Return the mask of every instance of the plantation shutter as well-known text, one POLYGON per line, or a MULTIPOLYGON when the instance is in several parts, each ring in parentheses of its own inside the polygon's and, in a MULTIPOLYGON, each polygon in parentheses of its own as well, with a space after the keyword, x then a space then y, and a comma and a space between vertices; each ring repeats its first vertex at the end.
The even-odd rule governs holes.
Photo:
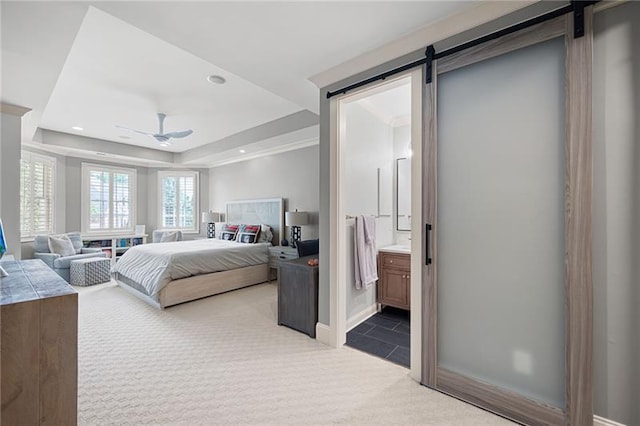
POLYGON ((189 229, 194 227, 194 213, 195 208, 194 203, 194 185, 195 187, 194 177, 183 176, 179 178, 179 192, 178 190, 179 200, 178 204, 179 208, 179 215, 180 221, 179 226, 182 228, 189 229))
POLYGON ((177 194, 176 181, 176 177, 166 177, 162 179, 162 212, 163 216, 162 225, 165 228, 172 228, 177 226, 177 217, 176 200, 177 194))
POLYGON ((160 192, 159 197, 161 201, 160 210, 160 222, 163 229, 197 230, 197 172, 161 172, 159 175, 159 188, 160 192))
POLYGON ((20 174, 21 181, 20 186, 21 204, 20 202, 21 237, 30 237, 40 234, 48 234, 53 233, 54 215, 54 175, 55 159, 26 152, 23 152, 21 161, 20 174))
POLYGON ((105 166, 89 164, 83 164, 83 204, 84 208, 83 219, 83 230, 90 232, 112 232, 133 231, 134 209, 135 170, 123 169, 116 169, 105 166))

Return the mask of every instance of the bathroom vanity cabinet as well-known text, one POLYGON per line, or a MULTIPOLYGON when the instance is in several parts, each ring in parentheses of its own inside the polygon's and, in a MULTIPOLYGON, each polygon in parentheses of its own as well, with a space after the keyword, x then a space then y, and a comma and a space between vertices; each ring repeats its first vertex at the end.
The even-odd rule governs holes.
POLYGON ((409 253, 389 252, 380 250, 378 256, 379 272, 379 276, 377 292, 377 302, 384 306, 391 306, 402 309, 410 310, 410 274, 411 270, 409 253))

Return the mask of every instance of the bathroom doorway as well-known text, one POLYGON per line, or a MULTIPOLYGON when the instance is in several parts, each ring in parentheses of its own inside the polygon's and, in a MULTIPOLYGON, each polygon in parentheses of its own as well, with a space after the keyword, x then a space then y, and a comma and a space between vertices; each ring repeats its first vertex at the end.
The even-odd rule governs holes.
MULTIPOLYGON (((421 70, 382 82, 341 98, 336 101, 338 122, 336 147, 339 158, 337 234, 335 240, 338 258, 338 294, 342 300, 340 311, 342 330, 338 332, 340 343, 407 367, 411 367, 411 344, 415 324, 420 327, 419 296, 412 295, 412 210, 415 205, 419 212, 420 200, 413 197, 415 191, 413 169, 414 156, 421 143, 420 100, 421 70)), ((420 187, 420 168, 417 162, 417 180, 420 187)), ((419 346, 419 328, 414 342, 419 346)))

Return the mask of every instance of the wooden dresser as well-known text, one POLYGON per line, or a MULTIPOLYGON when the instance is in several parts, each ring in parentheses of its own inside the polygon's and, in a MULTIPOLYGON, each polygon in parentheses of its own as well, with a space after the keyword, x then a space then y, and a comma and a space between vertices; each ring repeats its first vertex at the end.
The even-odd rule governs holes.
POLYGON ((314 255, 292 260, 284 260, 280 262, 280 273, 278 289, 278 325, 284 325, 307 334, 315 338, 315 330, 318 319, 318 266, 311 266, 307 265, 308 260, 318 257, 314 255))
POLYGON ((378 303, 384 306, 391 306, 407 310, 410 310, 410 275, 411 269, 410 254, 406 253, 379 251, 378 257, 379 271, 379 277, 377 291, 377 299, 378 303))
POLYGON ((2 261, 3 267, 10 275, 0 278, 1 334, 0 360, 2 367, 0 374, 1 388, 1 423, 8 425, 77 425, 77 333, 78 303, 77 294, 71 286, 40 260, 2 261))

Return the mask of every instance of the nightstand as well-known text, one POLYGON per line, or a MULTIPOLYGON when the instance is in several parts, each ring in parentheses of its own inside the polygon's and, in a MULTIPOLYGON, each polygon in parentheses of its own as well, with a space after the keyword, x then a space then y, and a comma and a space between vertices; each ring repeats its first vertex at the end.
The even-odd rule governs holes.
POLYGON ((298 253, 296 248, 289 246, 273 246, 268 248, 270 252, 269 265, 270 268, 278 270, 282 260, 289 260, 298 258, 298 253))
POLYGON ((280 263, 280 280, 278 288, 278 324, 286 326, 307 334, 315 339, 315 329, 318 318, 318 266, 309 266, 307 262, 316 256, 308 256, 292 260, 285 260, 280 263))

